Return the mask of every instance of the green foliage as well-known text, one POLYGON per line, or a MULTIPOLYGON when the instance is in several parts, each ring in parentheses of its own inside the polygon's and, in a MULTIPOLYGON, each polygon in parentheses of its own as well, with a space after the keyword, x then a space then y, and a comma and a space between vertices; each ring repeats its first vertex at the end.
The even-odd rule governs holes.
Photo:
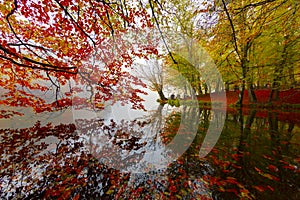
POLYGON ((172 108, 173 106, 177 107, 181 106, 180 105, 179 99, 168 99, 167 101, 170 106, 171 104, 172 108))
POLYGON ((219 17, 218 24, 210 30, 209 35, 205 34, 200 35, 207 38, 207 42, 203 42, 213 57, 220 71, 223 76, 223 80, 231 84, 240 84, 244 81, 249 84, 254 84, 262 86, 275 80, 281 85, 292 86, 299 80, 298 74, 300 70, 296 67, 299 62, 299 48, 300 50, 299 35, 300 20, 299 11, 300 5, 292 1, 279 2, 281 1, 264 2, 260 4, 252 0, 245 0, 241 1, 232 1, 226 5, 228 13, 226 13, 222 4, 218 5, 225 11, 218 13, 219 17))

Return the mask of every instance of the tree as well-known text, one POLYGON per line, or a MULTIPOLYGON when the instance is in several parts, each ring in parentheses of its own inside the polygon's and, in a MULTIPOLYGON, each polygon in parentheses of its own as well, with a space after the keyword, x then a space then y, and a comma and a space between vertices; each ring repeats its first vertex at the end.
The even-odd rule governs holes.
MULTIPOLYGON (((297 61, 294 57, 297 53, 296 49, 299 32, 297 24, 297 11, 299 8, 298 4, 293 1, 264 1, 258 2, 246 0, 239 2, 226 2, 222 0, 215 4, 214 8, 214 12, 218 17, 217 23, 200 35, 207 38, 206 46, 212 54, 225 80, 229 84, 240 84, 240 97, 237 103, 242 105, 244 90, 248 89, 250 101, 255 102, 256 98, 253 88, 254 84, 259 85, 268 81, 273 82, 281 82, 280 78, 274 74, 282 74, 285 70, 288 74, 292 74, 293 68, 297 61), (282 33, 288 31, 293 36, 288 39, 282 38, 282 33), (289 42, 289 52, 288 54, 283 46, 289 42), (289 66, 289 62, 294 63, 289 66)), ((294 76, 289 75, 290 79, 294 76)))
POLYGON ((286 85, 290 85, 290 87, 294 87, 296 85, 295 72, 295 66, 297 66, 299 62, 299 44, 300 38, 299 27, 300 23, 299 16, 299 11, 300 7, 297 3, 293 4, 289 3, 289 4, 284 5, 284 9, 279 10, 277 15, 279 19, 275 19, 274 22, 277 26, 273 26, 271 29, 271 33, 275 36, 274 39, 277 44, 276 52, 277 54, 277 59, 274 63, 274 70, 270 96, 269 97, 269 102, 279 99, 279 93, 280 87, 286 85), (284 76, 285 73, 288 76, 284 76))
MULTIPOLYGON (((190 93, 190 94, 194 93, 199 95, 208 90, 206 87, 210 87, 214 84, 212 80, 210 81, 200 73, 204 66, 203 65, 207 62, 207 58, 204 58, 209 55, 202 52, 203 50, 199 45, 199 37, 197 39, 199 27, 195 22, 200 11, 206 9, 210 5, 204 5, 206 2, 188 1, 183 1, 174 0, 170 1, 159 1, 159 3, 152 5, 153 13, 161 13, 160 15, 156 15, 155 18, 166 47, 166 50, 164 60, 165 69, 172 68, 168 71, 177 70, 181 75, 181 77, 171 72, 173 77, 170 77, 168 82, 175 84, 177 88, 180 84, 176 84, 182 81, 182 77, 184 77, 192 87, 190 87, 195 91, 190 93)), ((182 89, 186 95, 189 92, 186 87, 182 89)))
POLYGON ((133 85, 145 86, 144 84, 124 69, 130 68, 135 57, 145 58, 150 54, 157 54, 154 43, 139 43, 139 33, 147 37, 146 29, 153 27, 146 9, 135 1, 126 2, 63 0, 41 1, 13 0, 0 3, 0 36, 0 72, 2 79, 0 87, 5 91, 0 100, 1 105, 31 107, 37 112, 49 111, 68 106, 75 102, 81 104, 92 101, 91 107, 109 99, 118 99, 122 101, 133 103, 133 108, 142 108, 141 99, 137 94, 144 93, 133 85), (83 90, 87 90, 90 94, 88 98, 81 98, 78 93, 83 90))
MULTIPOLYGON (((199 95, 203 93, 201 85, 202 83, 201 76, 198 70, 198 67, 195 66, 183 57, 182 56, 177 54, 178 53, 171 53, 173 54, 173 58, 177 61, 176 65, 169 57, 165 57, 165 61, 164 66, 165 64, 166 68, 171 68, 171 69, 176 71, 177 72, 177 76, 173 72, 173 76, 169 78, 169 83, 176 87, 181 86, 185 87, 184 88, 184 93, 185 95, 189 93, 192 95, 193 93, 194 92, 190 91, 191 89, 195 91, 195 93, 199 95), (185 80, 182 79, 184 78, 185 80)), ((184 54, 183 50, 178 52, 184 54)), ((170 72, 172 71, 170 70, 166 69, 170 72)))
POLYGON ((164 94, 163 90, 164 86, 164 74, 163 69, 161 65, 158 60, 154 59, 150 59, 152 60, 147 60, 146 59, 145 64, 137 64, 139 65, 137 71, 140 77, 150 83, 150 89, 157 92, 159 96, 160 100, 164 101, 167 100, 167 99, 164 94))

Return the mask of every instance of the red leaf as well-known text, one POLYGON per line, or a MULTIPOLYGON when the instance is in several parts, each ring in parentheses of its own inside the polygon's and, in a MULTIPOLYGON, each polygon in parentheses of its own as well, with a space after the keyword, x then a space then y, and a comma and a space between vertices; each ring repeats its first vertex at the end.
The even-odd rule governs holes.
POLYGON ((270 187, 272 186, 267 185, 267 188, 271 190, 272 191, 274 191, 274 188, 270 187))
POLYGON ((277 167, 273 165, 269 165, 268 168, 270 171, 277 172, 278 170, 278 168, 277 167))
POLYGON ((170 186, 169 189, 170 191, 174 193, 178 191, 177 190, 176 186, 172 185, 174 186, 170 186))
POLYGON ((237 180, 235 178, 231 177, 227 177, 226 182, 233 184, 238 184, 237 180))
POLYGON ((260 173, 263 171, 259 169, 260 168, 254 167, 255 170, 260 173))
POLYGON ((71 200, 78 200, 80 196, 80 194, 78 194, 71 200))
POLYGON ((300 163, 300 157, 296 158, 295 157, 294 161, 300 163))
POLYGON ((271 156, 265 155, 263 155, 263 157, 270 160, 274 160, 271 156))
POLYGON ((283 168, 293 170, 297 169, 296 168, 295 166, 287 165, 285 166, 283 166, 283 168))
POLYGON ((262 186, 251 186, 260 192, 264 192, 266 189, 262 186))

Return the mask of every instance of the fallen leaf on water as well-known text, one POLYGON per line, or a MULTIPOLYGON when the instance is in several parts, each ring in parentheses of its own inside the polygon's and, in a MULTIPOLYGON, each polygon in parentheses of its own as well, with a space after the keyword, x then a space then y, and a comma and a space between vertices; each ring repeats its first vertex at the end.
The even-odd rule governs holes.
POLYGON ((296 168, 296 167, 291 165, 287 165, 285 166, 282 167, 286 169, 295 170, 296 168))
POLYGON ((261 173, 259 174, 271 180, 279 181, 280 179, 277 177, 267 173, 261 173))
POLYGON ((260 192, 264 192, 266 189, 262 186, 251 186, 260 192))
POLYGON ((263 171, 259 169, 260 168, 254 167, 255 170, 260 173, 263 171))
POLYGON ((269 160, 274 160, 272 157, 267 155, 263 155, 263 157, 269 160))
POLYGON ((268 185, 267 184, 267 188, 271 190, 272 191, 274 191, 274 188, 268 185))
POLYGON ((268 167, 269 170, 275 172, 279 171, 277 170, 279 169, 275 166, 270 164, 268 167))

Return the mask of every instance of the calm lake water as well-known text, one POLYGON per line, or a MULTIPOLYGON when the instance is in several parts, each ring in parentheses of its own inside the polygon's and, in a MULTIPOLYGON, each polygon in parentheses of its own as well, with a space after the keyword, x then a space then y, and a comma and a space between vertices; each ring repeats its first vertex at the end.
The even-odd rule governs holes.
POLYGON ((19 117, 9 120, 1 120, 0 135, 1 144, 0 199, 7 199, 193 199, 300 199, 300 124, 298 119, 299 113, 290 112, 286 113, 267 110, 217 110, 201 109, 192 103, 175 107, 168 105, 161 106, 156 103, 151 103, 147 105, 148 112, 131 111, 128 107, 116 105, 107 109, 101 113, 95 113, 88 111, 77 111, 70 109, 62 112, 37 115, 27 113, 24 117, 19 117))

